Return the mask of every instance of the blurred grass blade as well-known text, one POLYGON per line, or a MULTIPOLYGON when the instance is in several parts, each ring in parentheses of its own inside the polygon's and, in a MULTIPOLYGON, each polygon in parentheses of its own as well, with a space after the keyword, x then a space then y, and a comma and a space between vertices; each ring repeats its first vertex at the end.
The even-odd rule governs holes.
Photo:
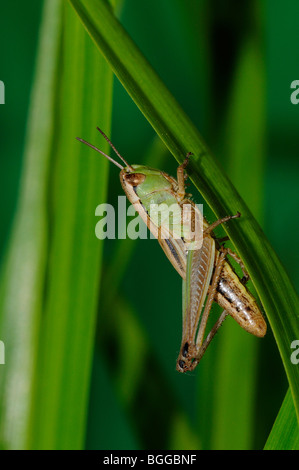
MULTIPOLYGON (((225 165, 236 187, 244 197, 255 214, 261 221, 263 210, 263 185, 265 149, 265 68, 260 51, 261 46, 257 39, 257 29, 247 32, 246 39, 240 49, 239 59, 235 69, 232 91, 228 100, 229 106, 223 122, 219 124, 220 129, 225 129, 224 136, 221 140, 221 148, 225 155, 225 165), (245 171, 250 164, 251 172, 245 171)), ((215 386, 215 403, 211 414, 213 418, 213 435, 212 448, 217 449, 251 449, 254 441, 254 411, 258 356, 257 351, 259 340, 243 332, 233 322, 229 322, 218 337, 219 348, 224 352, 217 355, 217 361, 212 379, 215 386), (238 394, 235 393, 235 384, 238 380, 238 394), (230 427, 233 420, 234 426, 230 427)))
POLYGON ((217 217, 235 213, 239 210, 243 216, 240 221, 233 221, 226 226, 226 231, 243 259, 266 311, 280 351, 293 395, 297 416, 299 415, 299 387, 298 370, 289 360, 291 342, 299 336, 299 326, 298 297, 283 267, 257 222, 209 150, 196 129, 114 16, 112 10, 105 1, 93 0, 70 0, 88 31, 135 102, 176 158, 181 162, 188 151, 192 151, 195 155, 190 164, 189 172, 194 183, 213 210, 217 217))
POLYGON ((97 132, 95 126, 100 124, 109 134, 112 104, 112 75, 105 62, 98 55, 95 47, 81 25, 69 4, 64 3, 63 18, 62 63, 67 64, 59 82, 59 102, 57 108, 57 122, 55 148, 55 170, 49 196, 50 210, 52 216, 50 253, 47 273, 48 277, 36 378, 36 397, 34 403, 31 426, 30 448, 78 449, 84 445, 90 374, 94 341, 102 247, 102 243, 95 236, 95 207, 105 200, 108 162, 95 155, 87 155, 87 148, 74 139, 79 136, 92 141, 97 132))
POLYGON ((61 0, 47 0, 44 7, 34 86, 31 97, 31 106, 28 120, 23 173, 17 211, 12 233, 10 247, 2 277, 1 292, 1 337, 5 343, 7 364, 0 370, 1 422, 1 446, 18 449, 24 447, 30 407, 39 323, 43 299, 43 285, 45 276, 47 241, 46 203, 47 185, 47 177, 54 126, 56 79, 58 50, 61 31, 61 0))
POLYGON ((139 441, 140 448, 155 449, 200 449, 199 439, 179 401, 161 366, 159 359, 154 355, 143 329, 137 320, 136 315, 130 304, 118 295, 108 311, 104 312, 105 320, 99 338, 103 356, 109 365, 109 373, 112 377, 120 402, 128 415, 139 441), (157 416, 159 416, 159 424, 157 427, 157 416), (140 411, 136 414, 136 407, 140 411))
POLYGON ((264 450, 299 450, 299 433, 298 424, 296 418, 296 414, 290 390, 289 388, 288 390, 280 410, 272 429, 265 446, 264 450))
POLYGON ((95 156, 86 157, 86 148, 76 140, 77 135, 91 140, 97 133, 94 126, 99 125, 109 133, 112 107, 112 74, 81 25, 71 6, 61 0, 46 0, 45 5, 35 81, 29 120, 27 145, 25 155, 25 170, 16 221, 2 286, 2 313, 1 334, 6 346, 7 365, 1 371, 1 432, 2 446, 7 448, 62 449, 78 449, 84 445, 85 428, 99 286, 102 244, 95 236, 95 207, 104 200, 107 183, 108 162, 95 156))

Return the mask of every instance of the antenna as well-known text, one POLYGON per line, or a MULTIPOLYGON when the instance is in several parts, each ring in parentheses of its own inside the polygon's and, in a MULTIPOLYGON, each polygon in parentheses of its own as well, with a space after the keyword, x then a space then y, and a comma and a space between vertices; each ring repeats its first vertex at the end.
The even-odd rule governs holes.
POLYGON ((95 150, 99 153, 104 156, 113 163, 121 169, 123 169, 125 168, 109 156, 103 152, 93 145, 83 139, 76 137, 76 139, 90 147, 95 150))
POLYGON ((110 140, 102 130, 98 127, 97 128, 97 129, 102 135, 109 144, 114 151, 118 156, 125 164, 125 165, 133 171, 135 171, 134 170, 120 154, 116 148, 114 146, 110 140))
MULTIPOLYGON (((113 163, 121 169, 125 168, 116 161, 99 149, 90 143, 81 138, 77 137, 77 141, 78 140, 83 143, 95 150, 99 153, 104 156, 113 163)), ((98 126, 97 129, 102 135, 109 144, 118 157, 119 157, 132 172, 134 172, 134 170, 132 166, 127 163, 127 162, 120 154, 106 135, 98 126)))

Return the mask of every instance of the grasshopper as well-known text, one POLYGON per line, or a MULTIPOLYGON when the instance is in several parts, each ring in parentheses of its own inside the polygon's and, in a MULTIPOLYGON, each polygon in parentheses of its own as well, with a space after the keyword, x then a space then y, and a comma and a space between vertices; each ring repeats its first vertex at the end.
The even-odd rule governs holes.
POLYGON ((241 259, 231 250, 227 248, 214 236, 213 231, 217 226, 235 218, 241 217, 239 213, 222 218, 209 225, 185 190, 186 168, 192 153, 188 153, 183 163, 177 168, 177 180, 162 171, 145 166, 128 164, 102 130, 97 128, 117 155, 126 166, 122 165, 88 142, 80 138, 77 139, 100 153, 121 169, 120 174, 120 182, 127 197, 149 229, 157 239, 166 255, 183 280, 183 322, 181 347, 175 368, 180 372, 192 371, 198 364, 211 341, 229 313, 242 328, 255 336, 262 337, 266 334, 267 326, 257 303, 245 284, 249 278, 241 259), (152 216, 150 210, 152 204, 166 204, 166 208, 173 207, 180 217, 173 217, 173 223, 171 228, 160 219, 152 216), (214 301, 224 309, 209 333, 204 337, 211 306, 214 301), (238 277, 226 256, 231 256, 240 266, 243 273, 243 280, 238 277), (194 244, 194 227, 196 235, 201 222, 202 238, 199 245, 194 244), (192 223, 186 225, 187 220, 192 223))

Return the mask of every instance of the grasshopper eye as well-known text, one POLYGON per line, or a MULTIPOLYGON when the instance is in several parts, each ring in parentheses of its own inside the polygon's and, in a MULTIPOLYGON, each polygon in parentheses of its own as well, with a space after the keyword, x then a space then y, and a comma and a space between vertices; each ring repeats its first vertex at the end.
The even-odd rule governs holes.
POLYGON ((144 181, 146 177, 144 174, 136 173, 130 173, 123 176, 126 182, 132 186, 137 186, 144 182, 144 181))

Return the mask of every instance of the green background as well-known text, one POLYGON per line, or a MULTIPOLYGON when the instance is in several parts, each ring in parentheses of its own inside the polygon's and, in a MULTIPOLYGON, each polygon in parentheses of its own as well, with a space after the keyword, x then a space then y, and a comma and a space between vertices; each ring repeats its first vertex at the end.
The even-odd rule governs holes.
MULTIPOLYGON (((185 2, 166 0, 145 2, 125 0, 119 17, 122 23, 209 144, 258 219, 296 287, 299 281, 297 240, 299 227, 298 210, 298 122, 299 105, 295 106, 290 103, 290 83, 299 78, 298 19, 299 6, 295 0, 249 2, 191 1, 188 10, 181 5, 185 2), (239 133, 238 122, 228 130, 225 125, 228 110, 234 100, 230 92, 238 70, 236 63, 240 49, 251 33, 258 40, 264 76, 264 151, 261 155, 257 183, 249 188, 234 179, 234 171, 226 162, 229 145, 224 145, 226 132, 239 133), (256 192, 259 198, 259 208, 255 202, 256 192)), ((181 282, 155 241, 138 241, 128 268, 119 288, 124 297, 129 292, 132 311, 137 311, 136 329, 142 328, 150 350, 138 381, 129 375, 120 379, 121 350, 118 334, 96 340, 90 391, 89 415, 86 433, 86 449, 180 448, 180 438, 173 435, 176 428, 173 424, 176 418, 192 447, 197 447, 197 436, 203 448, 263 448, 286 392, 287 382, 281 361, 270 329, 263 340, 253 338, 256 366, 248 393, 252 395, 251 434, 233 444, 228 440, 221 441, 222 431, 213 436, 213 424, 217 410, 217 400, 212 408, 208 406, 210 393, 221 395, 222 379, 219 370, 227 348, 219 347, 218 335, 198 369, 188 376, 178 374, 175 369, 175 359, 180 345, 181 323, 181 282)), ((9 3, 1 0, 0 33, 0 79, 5 82, 6 103, 0 107, 0 147, 1 157, 0 186, 1 222, 0 243, 2 263, 6 252, 17 202, 27 117, 33 76, 42 6, 42 1, 9 3)), ((114 85, 112 131, 111 140, 130 163, 141 163, 154 135, 153 130, 115 78, 114 85)), ((111 167, 107 202, 113 203, 121 192, 117 169, 111 167)), ((109 267, 115 250, 114 240, 104 243, 104 264, 109 267)), ((167 154, 161 169, 175 176, 177 163, 167 154)), ((230 389, 225 391, 233 402, 233 394, 245 393, 238 386, 238 375, 230 389)), ((239 435, 233 424, 240 418, 232 413, 230 435, 239 435)), ((256 172, 249 156, 246 161, 246 172, 256 172)), ((246 352, 239 346, 232 354, 246 358, 246 352)), ((139 349, 130 352, 133 361, 138 361, 139 349)), ((250 100, 256 100, 253 86, 249 85, 250 100)), ((101 148, 101 138, 94 133, 94 143, 101 148)), ((198 203, 203 201, 194 189, 190 189, 198 203)), ((240 111, 240 121, 249 112, 246 107, 240 111)), ((99 325, 107 319, 101 315, 101 302, 99 308, 99 325)), ((222 328, 239 329, 230 322, 222 328)), ((213 220, 207 208, 207 217, 213 220)), ((85 210, 94 211, 94 207, 85 210)))

